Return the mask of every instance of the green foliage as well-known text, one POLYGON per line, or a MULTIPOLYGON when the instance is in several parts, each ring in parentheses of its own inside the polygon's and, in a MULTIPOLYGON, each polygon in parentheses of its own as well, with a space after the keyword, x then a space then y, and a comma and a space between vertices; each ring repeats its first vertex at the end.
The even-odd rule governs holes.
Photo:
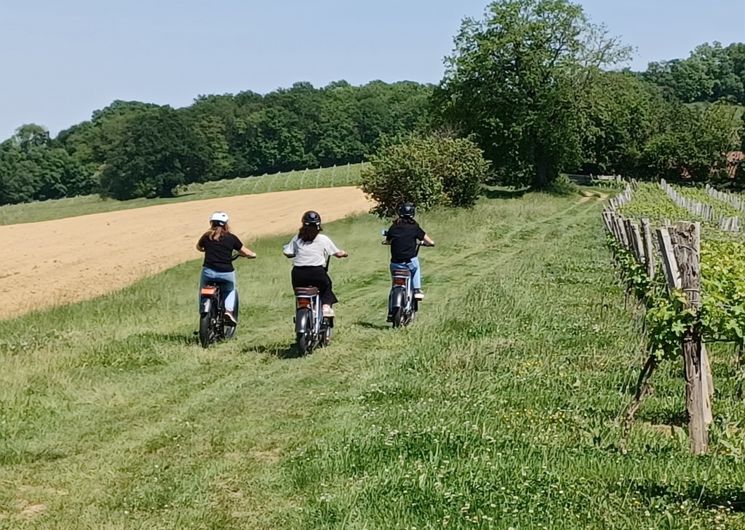
POLYGON ((465 19, 455 40, 455 51, 447 61, 446 75, 435 96, 442 120, 476 137, 503 182, 544 188, 562 172, 581 165, 588 89, 595 81, 599 67, 622 60, 629 52, 607 37, 603 29, 590 23, 579 5, 563 0, 505 0, 490 3, 484 20, 465 19))
POLYGON ((118 199, 130 199, 138 197, 171 197, 178 186, 201 180, 210 162, 207 151, 199 136, 189 125, 181 114, 169 107, 160 107, 129 121, 125 126, 118 141, 112 146, 101 176, 101 186, 104 193, 118 199))
POLYGON ((718 340, 728 340, 742 344, 745 340, 745 243, 741 241, 706 241, 702 246, 701 270, 703 299, 702 322, 704 328, 709 336, 718 340))
POLYGON ((95 182, 92 174, 88 172, 63 149, 53 146, 45 129, 37 125, 23 125, 12 138, 0 144, 0 205, 37 200, 57 199, 68 195, 90 193, 95 189, 95 182))
MULTIPOLYGON (((745 340, 745 242, 738 240, 726 240, 713 226, 704 233, 712 237, 705 237, 701 244, 701 310, 699 314, 686 306, 686 296, 680 291, 668 292, 662 271, 658 269, 655 282, 649 282, 643 266, 637 262, 633 255, 609 236, 608 240, 628 288, 646 303, 648 309, 645 317, 650 351, 660 360, 678 358, 680 351, 680 345, 686 330, 694 329, 706 340, 723 340, 742 344, 745 340)), ((673 203, 656 184, 638 184, 635 188, 632 201, 621 208, 625 216, 638 218, 643 217, 658 221, 662 219, 675 220, 690 219, 691 215, 673 203)), ((703 191, 699 191, 696 198, 712 201, 703 191)), ((687 189, 690 195, 694 190, 687 189)))
POLYGON ((660 221, 666 219, 672 221, 691 219, 692 215, 688 211, 674 203, 660 187, 657 183, 637 183, 634 188, 633 197, 631 202, 621 206, 620 211, 626 217, 641 219, 646 217, 654 221, 660 221))
POLYGON ((644 156, 648 143, 658 133, 661 116, 666 104, 659 90, 632 73, 625 72, 606 72, 596 75, 595 82, 588 87, 587 108, 584 130, 584 157, 583 168, 585 172, 640 177, 648 173, 644 156))
POLYGON ((168 120, 162 120, 159 126, 176 128, 155 132, 152 116, 162 107, 134 101, 115 101, 107 107, 93 113, 91 120, 69 127, 52 140, 44 127, 32 124, 21 126, 9 145, 0 149, 0 201, 14 203, 90 192, 100 187, 106 195, 115 197, 170 196, 178 186, 197 180, 222 180, 258 174, 361 162, 379 147, 383 136, 397 136, 423 130, 428 126, 431 87, 413 82, 385 83, 377 80, 359 87, 340 80, 319 89, 308 83, 295 83, 292 87, 261 95, 251 92, 232 94, 199 96, 191 106, 179 110, 168 120), (49 168, 40 166, 37 158, 5 152, 11 148, 26 151, 42 148, 64 150, 71 159, 69 172, 48 176, 52 183, 44 186, 41 181, 49 168), (148 141, 142 140, 135 146, 126 145, 137 135, 138 122, 147 129, 148 141), (176 145, 159 158, 154 148, 172 140, 176 145), (193 146, 193 156, 187 156, 183 145, 193 146))
POLYGON ((684 102, 711 102, 724 100, 745 105, 745 43, 735 43, 724 48, 718 41, 712 44, 706 43, 699 46, 691 53, 689 58, 651 63, 643 76, 663 89, 668 96, 684 102))
POLYGON ((480 149, 469 140, 434 136, 424 137, 416 136, 400 140, 385 146, 371 158, 371 165, 362 174, 362 189, 378 203, 374 211, 382 216, 394 215, 398 205, 407 201, 413 202, 423 211, 437 205, 472 207, 481 192, 481 186, 486 178, 489 166, 480 149))
POLYGON ((675 103, 666 105, 659 131, 646 145, 642 158, 649 176, 687 177, 697 181, 705 182, 726 175, 726 153, 734 149, 741 130, 733 117, 738 110, 728 105, 720 104, 701 106, 688 106, 675 103))

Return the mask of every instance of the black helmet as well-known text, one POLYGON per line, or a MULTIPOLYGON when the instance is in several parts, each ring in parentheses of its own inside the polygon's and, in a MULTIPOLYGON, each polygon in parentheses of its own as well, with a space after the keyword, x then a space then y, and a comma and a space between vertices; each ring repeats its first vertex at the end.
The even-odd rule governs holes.
POLYGON ((315 211, 308 211, 303 214, 302 221, 303 225, 308 226, 314 225, 320 228, 321 222, 321 218, 319 214, 315 211))
POLYGON ((400 217, 406 217, 413 218, 416 214, 416 209, 413 203, 409 202, 406 202, 401 204, 398 208, 398 213, 400 217))

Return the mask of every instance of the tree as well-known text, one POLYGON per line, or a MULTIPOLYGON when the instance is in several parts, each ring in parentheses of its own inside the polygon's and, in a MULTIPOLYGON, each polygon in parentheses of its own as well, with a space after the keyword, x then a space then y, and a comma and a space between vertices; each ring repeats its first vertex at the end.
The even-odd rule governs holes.
POLYGON ((101 186, 105 194, 118 199, 129 199, 137 197, 172 197, 178 186, 203 179, 209 163, 209 157, 196 132, 190 128, 185 117, 171 107, 160 107, 134 117, 125 125, 120 138, 109 151, 101 177, 101 186))
POLYGON ((36 147, 43 147, 48 145, 50 141, 49 131, 43 126, 35 124, 25 124, 17 128, 12 139, 20 148, 27 151, 36 147))
POLYGON ((683 177, 697 181, 706 182, 726 172, 726 154, 736 148, 741 132, 741 128, 734 118, 735 108, 725 104, 701 105, 695 106, 672 102, 664 108, 658 132, 647 143, 642 154, 643 164, 653 176, 683 177))
POLYGON ((371 160, 371 164, 362 174, 362 190, 377 202, 374 212, 382 216, 394 214, 399 204, 409 201, 415 203, 422 211, 438 205, 472 207, 479 195, 489 167, 480 149, 471 140, 432 136, 413 136, 386 144, 371 160))
POLYGON ((643 167, 642 155, 649 140, 659 132, 663 111, 667 104, 660 89, 630 72, 605 72, 599 75, 589 89, 588 98, 588 106, 584 122, 583 171, 591 173, 614 173, 638 178, 647 172, 643 167))
POLYGON ((643 75, 645 79, 661 87, 669 98, 677 99, 685 103, 727 101, 734 103, 745 104, 745 44, 736 42, 724 48, 720 42, 702 44, 692 51, 688 58, 650 63, 643 75))
POLYGON ((581 7, 566 0, 502 0, 491 3, 483 21, 465 19, 455 41, 455 52, 446 62, 446 74, 437 92, 436 103, 442 121, 474 136, 493 164, 497 175, 507 182, 544 188, 557 177, 560 171, 579 165, 582 158, 583 131, 582 127, 587 106, 586 95, 601 66, 616 63, 628 57, 628 51, 607 35, 604 28, 593 25, 586 18, 581 7))

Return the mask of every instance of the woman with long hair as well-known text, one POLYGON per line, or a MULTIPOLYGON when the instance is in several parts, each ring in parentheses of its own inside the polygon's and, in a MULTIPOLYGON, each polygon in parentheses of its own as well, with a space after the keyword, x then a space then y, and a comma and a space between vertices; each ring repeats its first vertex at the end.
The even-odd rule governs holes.
POLYGON ((242 256, 248 258, 256 258, 256 253, 244 246, 238 237, 232 234, 228 224, 229 218, 228 214, 224 212, 214 212, 210 218, 210 229, 201 236, 196 246, 197 250, 205 254, 200 280, 200 290, 209 281, 218 282, 224 286, 225 298, 225 317, 234 325, 238 325, 234 314, 237 289, 235 273, 232 261, 232 254, 235 250, 242 256))
POLYGON ((314 211, 307 211, 302 218, 302 225, 298 233, 283 249, 285 256, 293 259, 293 267, 291 275, 293 288, 304 287, 318 287, 323 307, 323 315, 327 317, 334 316, 332 305, 339 302, 332 289, 332 282, 327 271, 327 264, 330 257, 345 258, 348 254, 336 246, 331 239, 320 233, 322 231, 320 215, 314 211))

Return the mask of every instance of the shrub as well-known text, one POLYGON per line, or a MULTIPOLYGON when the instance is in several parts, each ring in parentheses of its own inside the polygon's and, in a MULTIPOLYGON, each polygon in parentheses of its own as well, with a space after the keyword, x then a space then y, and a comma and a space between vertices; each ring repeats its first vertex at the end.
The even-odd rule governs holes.
POLYGON ((409 201, 415 203, 421 211, 439 205, 462 207, 472 207, 481 192, 481 184, 485 180, 490 164, 484 159, 482 151, 470 140, 432 136, 425 137, 415 136, 384 145, 378 153, 371 158, 371 164, 362 174, 362 190, 378 203, 373 211, 381 216, 393 215, 399 203, 409 201))

